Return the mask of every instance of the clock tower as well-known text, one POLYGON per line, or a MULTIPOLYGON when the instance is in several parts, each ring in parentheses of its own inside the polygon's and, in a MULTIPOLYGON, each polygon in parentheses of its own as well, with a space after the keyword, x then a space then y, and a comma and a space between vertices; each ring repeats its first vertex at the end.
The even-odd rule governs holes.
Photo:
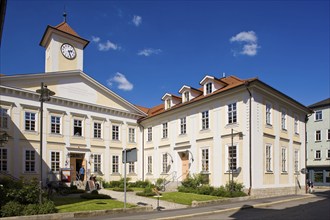
POLYGON ((56 26, 54 27, 48 25, 41 40, 40 45, 45 48, 45 72, 67 71, 72 70, 78 70, 83 71, 83 56, 84 48, 88 45, 89 41, 80 37, 68 24, 66 21, 66 17, 64 17, 64 21, 56 26))

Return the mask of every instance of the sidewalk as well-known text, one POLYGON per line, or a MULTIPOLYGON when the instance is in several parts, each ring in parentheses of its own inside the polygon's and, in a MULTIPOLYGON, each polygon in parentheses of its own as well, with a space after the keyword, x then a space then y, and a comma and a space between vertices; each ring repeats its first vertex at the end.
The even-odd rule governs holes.
MULTIPOLYGON (((154 208, 152 209, 157 209, 157 199, 155 199, 144 197, 138 196, 137 197, 136 192, 127 192, 126 199, 126 203, 136 204, 140 206, 146 206, 150 205, 154 208)), ((162 210, 179 209, 180 209, 188 207, 188 206, 180 204, 165 201, 159 200, 159 206, 160 206, 162 210)), ((110 190, 102 189, 98 191, 100 192, 98 193, 109 195, 114 199, 115 199, 119 201, 124 202, 124 192, 119 192, 110 190)))

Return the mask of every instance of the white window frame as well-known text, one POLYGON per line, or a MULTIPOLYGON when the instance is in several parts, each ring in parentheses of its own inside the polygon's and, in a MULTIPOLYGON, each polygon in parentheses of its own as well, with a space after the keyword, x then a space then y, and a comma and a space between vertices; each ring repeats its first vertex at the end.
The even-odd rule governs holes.
POLYGON ((128 170, 129 174, 135 174, 135 162, 128 162, 128 170))
POLYGON ((282 130, 287 130, 287 113, 286 109, 282 109, 281 114, 281 126, 282 130))
POLYGON ((152 156, 148 156, 147 159, 147 174, 152 174, 152 156))
POLYGON ((180 135, 183 135, 187 133, 187 130, 186 117, 182 117, 181 119, 180 117, 180 135))
POLYGON ((168 122, 164 122, 163 124, 162 122, 162 138, 164 139, 168 138, 168 122))
POLYGON ((237 122, 237 116, 238 118, 237 111, 237 102, 234 102, 227 105, 227 112, 228 118, 227 116, 228 124, 236 124, 237 122))
POLYGON ((112 127, 112 140, 115 141, 119 141, 120 139, 120 126, 117 124, 113 124, 112 127))
POLYGON ((168 173, 169 171, 169 160, 168 155, 167 153, 163 153, 162 156, 162 173, 168 173))
POLYGON ((62 127, 62 117, 57 115, 50 115, 50 132, 51 134, 55 134, 57 135, 62 133, 61 129, 62 127), (53 122, 53 117, 56 120, 54 121, 53 122), (54 131, 53 129, 54 127, 54 131))
POLYGON ((315 150, 315 154, 314 157, 315 155, 314 159, 317 160, 321 160, 322 156, 322 151, 320 150, 315 150))
POLYGON ((24 163, 23 167, 24 165, 23 172, 26 173, 36 173, 36 151, 35 149, 31 150, 29 149, 25 149, 24 152, 24 163), (27 153, 28 151, 30 155, 28 159, 27 157, 27 153), (33 160, 32 155, 32 153, 34 158, 33 160), (32 168, 33 166, 33 170, 32 168))
POLYGON ((119 155, 112 155, 112 170, 111 168, 112 174, 116 174, 120 173, 119 168, 119 155))
POLYGON ((202 148, 201 151, 201 172, 204 173, 209 173, 210 171, 210 152, 209 148, 202 148))
POLYGON ((315 133, 315 141, 318 142, 322 140, 322 131, 320 130, 316 130, 315 133))
POLYGON ((8 157, 9 159, 9 150, 7 148, 3 147, 1 147, 0 150, 0 171, 4 172, 8 172, 9 170, 8 157), (5 170, 4 168, 5 166, 5 170))
POLYGON ((101 172, 102 174, 102 154, 94 154, 93 157, 93 172, 96 173, 101 172))
POLYGON ((315 121, 319 121, 323 120, 323 114, 322 110, 318 110, 316 111, 315 112, 315 121))
POLYGON ((295 134, 299 134, 299 118, 297 114, 295 114, 294 117, 294 130, 295 134))
POLYGON ((266 125, 272 125, 272 104, 270 103, 266 103, 266 125))
POLYGON ((186 91, 183 93, 184 97, 184 102, 186 102, 190 101, 190 92, 188 91, 186 91))
POLYGON ((9 127, 9 109, 1 107, 0 108, 0 128, 3 129, 8 129, 9 127))
POLYGON ((236 158, 233 154, 233 164, 236 164, 236 169, 231 170, 230 167, 231 169, 231 162, 232 164, 231 158, 232 160, 231 155, 229 149, 232 145, 230 144, 231 145, 226 145, 226 159, 227 157, 226 166, 226 172, 229 173, 233 172, 233 173, 237 172, 237 170, 239 163, 239 147, 237 143, 233 143, 233 145, 236 155, 236 158))
POLYGON ((135 143, 136 142, 135 137, 135 128, 129 127, 129 133, 128 131, 129 135, 129 142, 131 143, 135 143))
MULTIPOLYGON (((59 151, 50 151, 50 170, 54 173, 58 173, 60 172, 61 164, 61 152, 59 151), (55 155, 55 160, 53 160, 53 152, 55 155), (58 154, 58 159, 57 157, 58 154)), ((42 162, 41 160, 40 162, 42 162)))
POLYGON ((166 101, 166 109, 172 108, 171 107, 171 99, 169 98, 167 99, 166 99, 165 103, 166 101))
POLYGON ((93 124, 93 138, 98 139, 102 139, 103 137, 103 123, 99 121, 94 121, 93 124))
POLYGON ((149 142, 152 141, 152 127, 148 127, 147 130, 147 139, 149 142))
POLYGON ((84 120, 81 118, 73 118, 73 136, 78 137, 83 137, 84 135, 84 120), (80 128, 81 132, 80 134, 78 131, 75 130, 78 129, 80 128))
POLYGON ((210 128, 210 119, 209 114, 210 116, 209 112, 210 114, 209 110, 208 110, 201 112, 201 116, 202 130, 206 130, 210 128))
POLYGON ((296 174, 299 173, 299 150, 295 149, 294 152, 294 171, 296 174))
POLYGON ((24 112, 24 130, 30 132, 36 132, 37 130, 38 116, 39 116, 36 112, 32 111, 28 111, 28 110, 24 112), (34 116, 34 120, 30 118, 29 119, 27 119, 27 114, 31 114, 30 115, 31 118, 32 113, 34 116), (29 129, 25 129, 27 128, 27 123, 29 120, 30 124, 29 129), (32 128, 32 123, 30 122, 34 122, 33 129, 32 128))
POLYGON ((206 95, 209 94, 211 94, 213 91, 213 83, 211 82, 209 82, 205 84, 206 95))
POLYGON ((266 144, 265 155, 265 169, 267 173, 273 172, 272 171, 272 145, 270 144, 266 144))
POLYGON ((282 147, 281 150, 281 172, 283 173, 287 173, 287 149, 286 147, 282 147))

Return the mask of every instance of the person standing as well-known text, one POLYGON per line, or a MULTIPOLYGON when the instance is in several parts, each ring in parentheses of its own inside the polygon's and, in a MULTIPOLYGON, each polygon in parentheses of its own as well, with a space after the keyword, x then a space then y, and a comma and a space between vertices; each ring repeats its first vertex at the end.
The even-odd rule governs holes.
POLYGON ((79 171, 79 176, 81 181, 84 181, 85 170, 83 166, 82 165, 79 171))

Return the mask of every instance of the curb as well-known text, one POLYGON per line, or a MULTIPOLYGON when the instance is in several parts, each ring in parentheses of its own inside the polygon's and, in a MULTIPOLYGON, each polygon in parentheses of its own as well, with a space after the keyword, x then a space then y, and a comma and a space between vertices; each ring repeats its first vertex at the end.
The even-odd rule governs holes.
POLYGON ((87 211, 81 212, 61 213, 48 214, 42 215, 21 216, 9 217, 5 217, 0 219, 3 220, 22 220, 20 219, 27 220, 55 220, 67 218, 72 218, 72 219, 76 218, 87 217, 93 217, 107 215, 111 214, 126 213, 133 213, 146 212, 153 211, 153 210, 152 206, 145 206, 143 207, 136 207, 125 209, 121 208, 106 210, 87 211))

